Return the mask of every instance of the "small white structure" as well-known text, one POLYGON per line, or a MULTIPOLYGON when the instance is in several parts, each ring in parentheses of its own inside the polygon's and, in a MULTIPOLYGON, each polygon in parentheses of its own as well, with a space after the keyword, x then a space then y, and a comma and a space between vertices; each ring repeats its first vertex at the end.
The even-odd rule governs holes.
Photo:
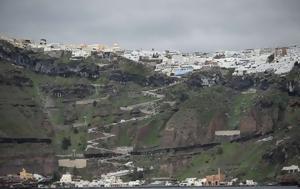
POLYGON ((86 50, 80 49, 73 49, 72 51, 72 55, 71 59, 74 60, 80 59, 82 58, 86 58, 91 55, 91 52, 86 50))
POLYGON ((256 186, 257 184, 257 182, 255 182, 252 180, 247 180, 244 182, 239 183, 240 186, 256 186))
POLYGON ((205 178, 201 178, 203 179, 199 179, 194 182, 194 185, 197 186, 205 186, 205 184, 207 181, 207 179, 205 178))
POLYGON ((124 165, 129 167, 133 167, 133 163, 134 162, 130 161, 124 164, 124 165))
POLYGON ((60 183, 72 183, 72 175, 69 173, 65 173, 67 174, 63 174, 60 180, 60 183))
POLYGON ((185 187, 183 186, 188 186, 188 183, 186 182, 181 182, 180 181, 179 186, 185 187))
POLYGON ((215 135, 218 136, 233 136, 240 135, 240 130, 218 130, 220 131, 215 131, 215 135))
POLYGON ((74 182, 75 187, 79 188, 88 187, 89 187, 90 183, 89 181, 83 180, 77 180, 79 181, 74 182))
POLYGON ((273 140, 273 136, 270 136, 259 140, 256 141, 258 142, 267 142, 273 140))
POLYGON ((102 177, 107 177, 105 178, 110 177, 119 177, 124 176, 132 172, 129 170, 121 170, 119 171, 108 173, 106 175, 102 175, 102 177))
POLYGON ((180 186, 195 186, 195 181, 196 183, 197 178, 186 178, 184 182, 180 183, 183 184, 180 186))
POLYGON ((172 186, 172 183, 168 181, 166 181, 165 184, 165 186, 172 186))
POLYGON ((121 49, 118 43, 114 43, 112 47, 112 51, 115 52, 122 50, 121 49))
POLYGON ((246 181, 245 185, 250 186, 256 186, 257 184, 257 182, 255 182, 252 180, 246 180, 246 181))
POLYGON ((102 178, 104 182, 104 187, 126 187, 127 185, 127 183, 124 183, 119 177, 115 176, 102 176, 102 178))
POLYGON ((282 168, 282 171, 287 171, 289 173, 295 173, 300 172, 300 170, 298 166, 299 165, 290 165, 292 166, 287 166, 282 168))
POLYGON ((129 181, 128 184, 129 187, 134 187, 139 186, 143 183, 139 180, 135 180, 137 181, 129 181))
POLYGON ((37 174, 33 174, 34 179, 38 182, 40 182, 44 180, 46 178, 41 175, 37 174))
POLYGON ((52 43, 44 45, 44 51, 57 51, 64 50, 66 49, 65 45, 58 43, 52 43))

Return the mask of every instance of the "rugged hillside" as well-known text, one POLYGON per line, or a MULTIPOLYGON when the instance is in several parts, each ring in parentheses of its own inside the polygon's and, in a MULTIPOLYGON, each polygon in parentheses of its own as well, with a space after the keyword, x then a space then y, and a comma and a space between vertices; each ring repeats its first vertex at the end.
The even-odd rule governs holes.
MULTIPOLYGON (((16 173, 23 167, 44 174, 52 174, 58 170, 56 155, 68 155, 75 149, 78 154, 85 152, 89 138, 87 130, 93 127, 112 123, 142 113, 135 110, 129 113, 119 110, 120 106, 123 106, 146 101, 153 98, 140 95, 142 89, 162 86, 174 81, 174 79, 155 74, 150 68, 129 61, 120 57, 113 55, 107 58, 100 58, 95 56, 83 61, 68 61, 68 52, 53 52, 51 55, 15 47, 5 41, 0 41, 0 72, 1 104, 0 109, 1 125, 0 134, 2 138, 16 138, 20 143, 24 138, 32 140, 21 144, 2 142, 1 154, 1 174, 16 173), (50 139, 51 143, 34 143, 35 139, 50 139)), ((106 145, 115 146, 123 141, 117 141, 111 144, 109 141, 106 145)))
MULTIPOLYGON (((1 62, 0 67, 1 72, 0 77, 0 97, 1 101, 0 110, 0 116, 1 120, 0 125, 1 130, 0 134, 1 138, 16 138, 20 139, 25 138, 48 138, 54 136, 53 128, 46 115, 43 111, 38 95, 38 91, 35 88, 33 80, 27 76, 23 69, 18 68, 6 62, 1 62)), ((0 160, 1 164, 0 169, 0 173, 15 173, 23 167, 27 168, 32 167, 32 170, 47 174, 52 174, 57 167, 57 162, 54 151, 49 143, 22 143, 18 144, 10 143, 1 143, 1 151, 0 160)))
POLYGON ((252 178, 261 182, 271 182, 276 181, 282 167, 286 165, 299 164, 300 152, 298 141, 299 137, 300 112, 299 105, 299 79, 300 69, 297 63, 292 72, 285 76, 279 76, 267 73, 243 77, 232 77, 229 70, 216 69, 192 74, 182 83, 163 91, 167 99, 176 101, 175 107, 168 107, 161 115, 168 115, 167 118, 163 117, 161 122, 153 125, 143 127, 137 131, 139 145, 149 133, 153 142, 144 143, 138 148, 153 147, 148 149, 150 153, 154 153, 153 158, 148 155, 134 157, 138 165, 143 166, 154 165, 159 172, 151 173, 155 175, 171 176, 179 178, 194 177, 200 177, 216 172, 219 167, 230 177, 247 178, 252 178), (216 130, 233 130, 241 130, 241 138, 233 140, 230 136, 221 138, 214 135, 216 130), (221 144, 207 150, 194 148, 194 145, 221 142, 221 144), (173 150, 161 151, 157 154, 153 149, 173 147, 173 150), (186 147, 186 152, 175 148, 186 147))
POLYGON ((88 159, 88 165, 78 173, 85 177, 98 176, 105 172, 126 168, 125 163, 130 161, 139 166, 147 168, 153 166, 154 170, 149 170, 143 175, 146 177, 163 175, 181 178, 189 176, 202 176, 215 172, 219 166, 228 176, 244 178, 253 178, 260 181, 274 181, 278 175, 282 166, 299 162, 300 154, 299 144, 300 104, 300 68, 297 63, 289 74, 282 76, 266 73, 244 76, 232 76, 232 71, 218 68, 196 72, 181 79, 171 78, 155 73, 151 67, 132 62, 113 54, 105 58, 95 55, 83 61, 70 61, 68 52, 55 52, 51 54, 16 48, 5 41, 0 41, 0 119, 0 134, 2 138, 33 139, 24 143, 1 143, 0 174, 15 173, 22 167, 44 174, 52 174, 57 171, 64 172, 65 168, 58 168, 57 159, 63 155, 70 155, 74 150, 88 159), (214 134, 218 130, 240 130, 241 137, 219 137, 214 134), (118 151, 118 147, 134 147, 134 155, 119 157, 118 151), (34 140, 43 138, 51 141, 43 143, 34 140), (106 159, 110 156, 118 156, 118 159, 106 159))

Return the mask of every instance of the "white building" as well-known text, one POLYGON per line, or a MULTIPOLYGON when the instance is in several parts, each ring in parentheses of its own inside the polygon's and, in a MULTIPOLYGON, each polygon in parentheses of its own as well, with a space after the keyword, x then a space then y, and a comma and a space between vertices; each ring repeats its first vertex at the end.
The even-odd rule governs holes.
POLYGON ((286 166, 282 168, 282 171, 285 171, 289 173, 295 173, 300 172, 300 170, 298 166, 299 165, 292 165, 290 166, 286 166))
POLYGON ((186 178, 184 182, 183 183, 184 186, 195 186, 195 181, 196 183, 197 178, 186 178))
POLYGON ((258 183, 252 180, 246 180, 245 183, 246 186, 256 186, 257 184, 258 183))
POLYGON ((71 59, 75 59, 73 60, 77 59, 86 58, 91 55, 91 51, 84 50, 80 49, 74 49, 73 48, 72 53, 71 59))
POLYGON ((90 182, 85 180, 78 180, 80 181, 75 181, 73 182, 75 186, 75 187, 79 188, 88 187, 90 186, 90 182))
POLYGON ((45 178, 44 176, 37 174, 33 174, 34 179, 39 182, 43 181, 45 178))
POLYGON ((139 52, 137 51, 128 51, 124 53, 123 57, 125 57, 126 58, 134 61, 137 62, 139 61, 139 52))
POLYGON ((128 184, 129 187, 134 187, 139 186, 143 184, 143 182, 139 180, 135 180, 137 181, 129 181, 128 184))
POLYGON ((203 179, 197 179, 194 184, 196 186, 205 186, 205 184, 207 181, 207 179, 205 178, 201 178, 203 179))
POLYGON ((48 45, 44 46, 44 51, 55 51, 66 50, 66 46, 62 44, 58 43, 49 43, 51 44, 46 44, 48 45))
POLYGON ((72 175, 69 173, 65 173, 67 174, 63 174, 60 180, 60 183, 72 183, 72 175))
POLYGON ((163 57, 161 52, 153 50, 149 51, 145 50, 134 50, 132 51, 125 51, 123 55, 123 57, 127 58, 128 59, 132 60, 136 62, 143 61, 147 61, 151 62, 152 61, 159 62, 163 62, 163 57))

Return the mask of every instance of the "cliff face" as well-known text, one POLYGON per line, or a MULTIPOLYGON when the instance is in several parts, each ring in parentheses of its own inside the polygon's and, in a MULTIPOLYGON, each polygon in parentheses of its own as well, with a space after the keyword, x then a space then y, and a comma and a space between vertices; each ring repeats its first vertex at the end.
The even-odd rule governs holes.
MULTIPOLYGON (((55 76, 57 75, 66 77, 71 76, 77 76, 97 79, 100 75, 100 67, 94 64, 85 64, 78 62, 69 62, 68 64, 58 61, 61 59, 41 53, 35 53, 32 51, 24 49, 20 49, 13 46, 9 43, 1 40, 0 43, 0 59, 8 61, 15 64, 15 65, 22 66, 36 72, 55 76)), ((56 52, 61 56, 62 56, 62 52, 56 52)))
POLYGON ((167 123, 165 129, 162 133, 161 146, 180 146, 205 143, 209 143, 214 141, 214 134, 216 130, 229 130, 236 129, 241 131, 241 135, 264 135, 271 132, 279 128, 285 127, 288 117, 289 101, 294 98, 298 98, 298 94, 296 89, 299 84, 298 76, 300 71, 297 65, 287 78, 272 75, 256 75, 241 77, 229 77, 224 74, 220 70, 216 70, 211 73, 203 73, 193 74, 185 83, 191 91, 197 91, 197 94, 187 92, 189 98, 179 106, 179 110, 173 115, 167 123), (289 83, 293 83, 293 92, 289 92, 289 83))
POLYGON ((258 108, 257 106, 250 110, 245 116, 241 118, 240 123, 240 129, 242 134, 252 133, 261 134, 263 135, 269 132, 273 131, 274 128, 276 124, 280 121, 279 118, 279 108, 277 107, 273 107, 276 105, 266 108, 261 108, 258 104, 258 108))
MULTIPOLYGON (((22 168, 41 174, 50 175, 58 169, 56 154, 70 154, 74 148, 79 153, 84 153, 87 141, 87 128, 81 128, 86 118, 89 126, 93 127, 113 123, 111 122, 131 118, 128 116, 144 116, 139 110, 134 110, 128 113, 120 111, 119 107, 128 100, 132 103, 136 103, 136 99, 131 97, 128 93, 135 93, 135 89, 140 90, 147 86, 158 87, 172 83, 175 79, 158 74, 141 64, 135 64, 118 56, 118 61, 111 61, 95 57, 80 61, 71 61, 67 58, 70 53, 62 51, 46 53, 17 48, 5 41, 0 41, 0 116, 1 120, 0 127, 0 137, 13 138, 45 138, 51 140, 51 144, 35 143, 6 143, 0 144, 2 153, 0 160, 0 175, 16 173, 22 168), (64 139, 70 141, 70 145, 62 149, 62 143, 64 139), (97 63, 111 63, 100 68, 97 63), (135 87, 130 91, 126 89, 131 86, 135 87), (80 125, 75 129, 71 126, 80 125)), ((134 138, 136 129, 127 133, 130 138, 134 138)), ((96 168, 89 165, 89 169, 101 174, 96 168)), ((108 141, 105 146, 117 147, 108 141)), ((124 134, 116 130, 117 135, 124 134)), ((97 136, 103 136, 100 132, 97 136)), ((146 97, 141 97, 141 101, 146 97)))
MULTIPOLYGON (((0 120, 0 137, 9 138, 29 138, 38 139, 43 138, 48 139, 51 143, 51 138, 54 133, 52 124, 49 121, 47 115, 43 112, 43 108, 39 100, 35 95, 35 89, 33 80, 26 75, 22 69, 11 66, 10 64, 1 62, 0 69, 1 70, 0 77, 0 120)), ((6 142, 0 142, 0 174, 2 175, 18 173, 23 168, 45 175, 51 175, 58 169, 54 151, 51 144, 45 143, 30 143, 30 140, 26 143, 6 142)))
POLYGON ((205 129, 201 129, 201 124, 198 120, 195 111, 186 109, 188 110, 178 112, 167 122, 166 127, 163 132, 163 135, 161 141, 161 146, 164 147, 175 147, 191 145, 198 144, 205 141, 205 137, 206 133, 205 129), (186 115, 181 117, 180 121, 176 115, 177 114, 182 114, 186 115))
POLYGON ((167 122, 166 127, 162 133, 161 144, 162 147, 173 147, 188 146, 213 142, 215 137, 215 130, 224 130, 224 125, 226 122, 226 118, 221 113, 217 113, 213 115, 212 119, 211 119, 206 127, 202 125, 201 121, 198 120, 199 116, 195 110, 191 110, 180 111, 173 115, 169 121, 167 122), (184 114, 184 116, 180 115, 178 114, 184 114))
POLYGON ((176 79, 172 78, 169 78, 163 75, 157 74, 153 74, 146 66, 137 64, 128 60, 113 54, 111 58, 117 60, 109 60, 98 57, 94 55, 88 59, 80 61, 73 61, 69 60, 70 56, 67 51, 50 52, 56 55, 49 55, 49 53, 36 53, 31 50, 21 49, 14 46, 6 41, 0 40, 0 59, 4 60, 31 70, 35 72, 53 76, 72 77, 81 77, 96 80, 104 74, 108 79, 119 82, 127 82, 132 81, 144 86, 152 85, 153 86, 160 86, 171 83, 176 79), (110 63, 110 65, 98 66, 96 63, 100 62, 106 64, 110 63))
MULTIPOLYGON (((260 74, 241 77, 236 77, 230 76, 230 71, 219 69, 195 73, 185 79, 187 80, 178 86, 179 89, 175 89, 164 91, 168 97, 172 98, 177 101, 177 105, 173 108, 174 112, 165 121, 162 126, 159 124, 158 128, 151 122, 144 126, 139 127, 135 126, 129 129, 122 128, 115 132, 124 137, 122 133, 126 132, 127 144, 138 146, 145 148, 154 146, 163 148, 188 146, 216 142, 215 131, 220 130, 241 130, 241 136, 250 136, 265 135, 287 127, 287 122, 289 122, 290 106, 288 105, 292 99, 298 98, 297 93, 290 93, 287 85, 291 79, 296 87, 298 82, 297 78, 291 78, 289 79, 270 74, 260 74), (142 142, 149 136, 153 137, 155 135, 155 142, 142 142)), ((299 68, 296 66, 292 72, 297 72, 299 68)), ((162 118, 153 118, 157 120, 162 118)), ((228 136, 228 140, 232 139, 228 136)))

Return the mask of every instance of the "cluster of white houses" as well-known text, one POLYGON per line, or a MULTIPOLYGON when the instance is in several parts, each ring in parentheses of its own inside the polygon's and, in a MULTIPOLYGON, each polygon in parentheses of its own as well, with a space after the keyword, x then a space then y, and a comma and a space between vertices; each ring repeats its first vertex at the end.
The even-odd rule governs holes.
POLYGON ((104 53, 109 53, 113 52, 133 61, 146 63, 155 66, 155 71, 164 73, 170 76, 182 76, 195 70, 203 69, 212 67, 233 68, 234 70, 234 75, 240 75, 263 72, 267 71, 271 71, 277 74, 283 74, 288 72, 293 68, 295 61, 299 62, 300 52, 300 47, 294 46, 275 48, 271 48, 249 49, 237 51, 222 51, 211 53, 182 53, 178 51, 173 51, 167 50, 162 52, 154 50, 129 50, 121 49, 117 43, 115 43, 110 47, 100 44, 89 44, 91 45, 83 44, 77 45, 71 44, 67 45, 58 43, 47 43, 47 39, 41 39, 39 43, 35 43, 34 41, 9 38, 1 36, 1 38, 6 40, 21 48, 29 47, 33 49, 41 49, 45 52, 65 50, 73 52, 72 53, 71 59, 76 60, 89 57, 94 52, 99 54, 104 53))
POLYGON ((101 52, 102 53, 108 52, 106 53, 114 52, 116 53, 123 52, 119 46, 118 43, 114 43, 112 46, 108 46, 103 44, 72 44, 52 43, 48 43, 46 39, 42 39, 38 42, 28 39, 19 39, 11 38, 3 36, 0 36, 0 39, 5 40, 16 46, 20 48, 29 48, 33 50, 40 50, 47 53, 47 52, 56 51, 69 51, 72 53, 71 58, 73 60, 83 59, 89 57, 93 52, 97 53, 101 52))
POLYGON ((300 52, 300 48, 297 46, 292 46, 290 47, 277 48, 259 49, 251 49, 240 51, 225 51, 213 53, 193 53, 189 54, 185 53, 174 53, 170 55, 168 52, 164 53, 161 53, 161 63, 156 65, 156 71, 162 72, 168 75, 173 76, 181 76, 192 71, 202 69, 213 67, 232 68, 234 69, 234 75, 240 75, 263 72, 268 71, 273 72, 276 74, 283 74, 289 72, 293 67, 295 62, 299 62, 300 52))
MULTIPOLYGON (((135 187, 147 184, 144 180, 138 180, 125 182, 119 177, 127 173, 120 171, 119 172, 102 175, 100 179, 90 181, 78 179, 74 179, 70 172, 63 175, 58 183, 60 186, 79 187, 135 187)), ((177 182, 174 180, 169 180, 165 178, 153 178, 154 182, 151 182, 146 185, 150 186, 224 186, 241 185, 254 186, 258 184, 252 180, 247 180, 238 183, 238 178, 231 179, 230 181, 225 181, 225 175, 221 173, 219 168, 218 174, 214 175, 209 175, 203 178, 197 179, 199 178, 187 178, 182 181, 177 182)))
POLYGON ((79 179, 74 179, 72 175, 69 173, 63 174, 59 182, 58 182, 61 186, 65 186, 84 187, 132 187, 139 186, 145 183, 146 182, 142 180, 128 181, 130 182, 125 182, 119 177, 128 174, 126 170, 124 171, 119 171, 115 173, 110 173, 105 175, 101 175, 101 178, 90 181, 79 179))
POLYGON ((241 75, 262 72, 271 71, 277 74, 283 74, 289 72, 297 60, 299 63, 300 49, 298 46, 289 46, 291 47, 273 48, 251 49, 236 51, 223 51, 211 53, 183 53, 176 51, 168 51, 160 52, 152 50, 152 51, 137 50, 133 51, 125 51, 124 56, 125 57, 134 61, 139 61, 156 62, 155 71, 161 72, 171 76, 181 76, 193 71, 205 68, 213 67, 232 68, 235 70, 233 75, 241 75))
MULTIPOLYGON (((147 182, 144 180, 136 180, 124 182, 121 177, 134 172, 131 170, 122 170, 101 175, 101 178, 90 181, 81 179, 80 177, 76 177, 69 173, 63 174, 59 181, 51 183, 49 178, 43 176, 35 173, 28 172, 23 168, 18 175, 14 175, 0 176, 0 182, 6 182, 12 187, 12 183, 17 185, 15 186, 21 186, 20 183, 35 183, 39 187, 49 187, 53 188, 68 187, 76 187, 80 188, 95 187, 136 187, 144 185, 151 186, 230 186, 234 185, 247 186, 254 186, 259 183, 249 179, 240 180, 237 178, 230 179, 226 179, 225 174, 221 173, 219 168, 217 174, 212 175, 208 175, 202 178, 198 178, 194 177, 185 179, 181 181, 176 181, 176 179, 166 178, 151 178, 152 182, 147 182)), ((281 169, 283 174, 290 174, 292 175, 300 173, 299 165, 289 165, 291 166, 286 166, 281 169)), ((138 168, 136 172, 143 171, 143 168, 138 168)), ((0 183, 0 186, 9 186, 4 183, 0 183)))
MULTIPOLYGON (((214 175, 208 175, 203 178, 187 178, 181 181, 168 180, 168 178, 153 178, 154 182, 146 183, 145 180, 139 180, 124 182, 120 177, 125 175, 129 173, 128 170, 123 170, 115 172, 102 175, 100 179, 89 181, 78 179, 74 179, 70 172, 63 175, 58 183, 61 186, 89 187, 135 187, 147 184, 149 186, 231 186, 235 185, 244 186, 256 186, 258 183, 253 180, 249 179, 243 180, 239 180, 238 178, 234 178, 230 180, 226 180, 224 175, 218 168, 218 173, 214 175)), ((282 168, 282 172, 290 174, 299 173, 300 171, 299 167, 296 165, 287 166, 282 168)))

